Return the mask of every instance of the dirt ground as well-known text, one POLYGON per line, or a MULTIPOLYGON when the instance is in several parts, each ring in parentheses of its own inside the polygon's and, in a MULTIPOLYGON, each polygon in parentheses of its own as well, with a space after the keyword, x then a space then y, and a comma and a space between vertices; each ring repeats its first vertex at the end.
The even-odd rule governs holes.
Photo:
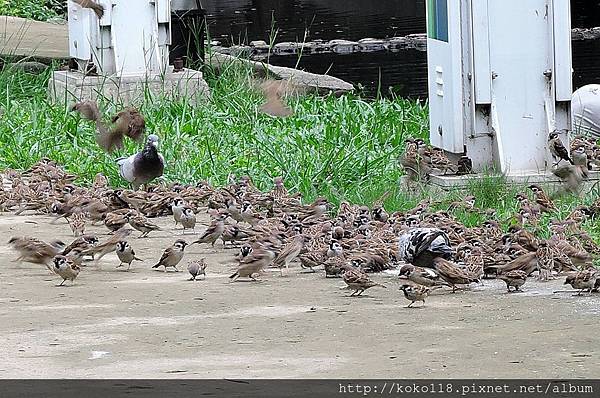
MULTIPOLYGON (((61 280, 40 265, 14 263, 16 256, 6 244, 0 243, 0 335, 0 378, 431 378, 491 377, 502 378, 593 378, 600 374, 598 319, 600 308, 600 294, 576 297, 564 291, 563 278, 542 284, 530 278, 521 294, 507 294, 503 282, 492 281, 455 294, 438 291, 429 298, 424 308, 410 308, 398 288, 398 280, 392 273, 372 276, 388 288, 370 288, 363 297, 350 297, 341 279, 325 279, 324 273, 305 274, 295 265, 284 278, 276 272, 268 272, 261 282, 228 282, 237 250, 198 244, 187 248, 181 268, 191 259, 205 257, 209 265, 206 281, 189 282, 187 272, 163 272, 150 269, 165 248, 181 235, 168 217, 156 220, 165 230, 151 233, 149 238, 138 239, 136 231, 130 241, 144 263, 135 263, 129 273, 115 268, 118 262, 115 254, 106 255, 98 267, 91 265, 84 267, 74 286, 55 287, 61 280)), ((11 236, 24 235, 69 242, 73 239, 65 220, 51 226, 48 216, 17 216, 0 214, 0 242, 7 242, 11 236)), ((106 237, 103 225, 87 229, 106 237)), ((190 243, 194 237, 190 232, 186 238, 190 243)))

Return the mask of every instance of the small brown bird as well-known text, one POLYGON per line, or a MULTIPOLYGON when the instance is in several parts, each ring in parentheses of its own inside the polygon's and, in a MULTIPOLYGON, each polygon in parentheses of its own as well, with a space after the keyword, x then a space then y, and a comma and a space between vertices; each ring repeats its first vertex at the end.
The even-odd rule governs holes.
POLYGON ((206 273, 205 271, 207 267, 207 265, 204 258, 202 258, 202 259, 188 263, 187 268, 187 269, 191 276, 190 281, 194 281, 198 280, 196 279, 199 275, 203 275, 204 278, 206 278, 206 273))
POLYGON ((158 263, 153 266, 152 268, 164 267, 164 272, 167 272, 167 267, 173 267, 177 273, 179 271, 176 266, 177 266, 184 256, 184 252, 185 248, 188 244, 186 241, 179 239, 170 247, 165 250, 158 263))
POLYGON ((77 249, 84 253, 97 245, 99 240, 95 235, 91 234, 87 234, 81 236, 76 239, 63 250, 60 254, 64 255, 68 255, 71 251, 77 249))
POLYGON ((115 125, 112 131, 117 131, 122 132, 122 134, 138 142, 140 142, 144 136, 145 130, 145 119, 136 108, 128 107, 114 116, 113 115, 112 121, 115 125))
POLYGON ((492 265, 487 268, 495 269, 501 274, 505 274, 511 271, 515 270, 519 270, 523 271, 529 276, 533 271, 537 269, 537 255, 536 251, 521 254, 517 258, 506 264, 498 265, 492 265))
POLYGON ((282 101, 282 97, 290 90, 290 82, 279 80, 280 81, 271 80, 267 80, 260 84, 260 87, 267 101, 262 105, 260 109, 262 112, 272 116, 281 117, 287 117, 293 115, 293 110, 282 101))
POLYGON ((272 191, 270 192, 274 199, 281 199, 285 198, 289 196, 289 194, 286 188, 285 189, 284 181, 282 177, 275 177, 273 180, 274 186, 272 191))
POLYGON ((180 221, 183 227, 184 228, 183 233, 185 233, 186 229, 190 229, 193 231, 195 230, 196 220, 196 216, 192 208, 188 207, 185 207, 182 214, 180 218, 180 221))
POLYGON ((193 244, 210 243, 214 247, 216 241, 220 238, 223 233, 225 228, 224 221, 227 216, 225 213, 219 212, 209 226, 199 239, 191 243, 193 244))
POLYGON ((181 198, 175 198, 171 204, 171 208, 173 215, 174 220, 176 225, 180 222, 183 211, 185 207, 185 201, 181 198))
POLYGON ((133 249, 127 241, 119 241, 116 245, 116 252, 119 259, 121 263, 115 268, 118 268, 126 264, 128 265, 127 271, 130 271, 131 264, 134 260, 139 261, 144 261, 137 257, 133 249))
POLYGON ((108 188, 108 180, 106 176, 105 176, 101 173, 97 173, 95 176, 92 186, 93 189, 97 191, 102 190, 108 188))
POLYGON ((422 301, 424 307, 425 303, 425 299, 429 294, 432 289, 425 286, 419 285, 413 285, 405 284, 400 286, 400 290, 402 290, 404 294, 405 298, 412 302, 406 307, 409 308, 417 301, 422 301))
POLYGON ((57 286, 62 286, 66 280, 70 280, 73 284, 76 277, 77 277, 81 270, 79 266, 75 264, 72 260, 65 256, 61 255, 56 255, 53 259, 53 269, 56 274, 60 276, 64 280, 57 286))
POLYGON ((539 207, 542 212, 554 212, 558 210, 553 202, 550 198, 538 184, 532 184, 527 187, 534 193, 535 200, 539 207))
MULTIPOLYGON (((114 150, 123 148, 123 138, 126 136, 134 140, 139 141, 143 136, 145 129, 145 122, 143 117, 135 108, 128 108, 114 116, 112 120, 114 124, 112 128, 108 128, 102 120, 102 116, 96 102, 88 100, 74 104, 71 108, 71 111, 78 111, 82 117, 95 123, 96 127, 96 142, 102 149, 109 153, 113 152, 114 150)), ((89 0, 84 0, 90 3, 95 4, 89 0)))
POLYGON ((377 286, 381 287, 386 288, 386 286, 375 282, 371 280, 367 274, 359 269, 351 266, 345 266, 341 269, 343 270, 342 277, 344 281, 349 289, 354 290, 350 296, 360 296, 366 290, 372 287, 377 286))
POLYGON ((439 274, 441 278, 452 286, 454 293, 456 289, 456 285, 461 284, 467 285, 471 283, 480 283, 479 278, 460 268, 451 262, 440 257, 433 260, 434 270, 439 274))
POLYGON ((331 240, 329 244, 329 246, 326 253, 327 258, 335 257, 339 257, 343 256, 343 248, 341 244, 336 240, 331 240))
POLYGON ((433 270, 426 268, 414 266, 410 264, 406 264, 401 267, 399 274, 400 277, 405 277, 416 284, 426 286, 424 287, 443 286, 449 286, 448 283, 444 282, 433 270))
POLYGON ((599 271, 595 269, 587 269, 587 270, 576 272, 578 273, 572 273, 568 275, 564 283, 571 285, 575 289, 579 290, 577 295, 581 295, 584 290, 592 291, 595 287, 596 282, 599 277, 599 271))
POLYGON ((561 160, 565 160, 572 164, 574 164, 573 160, 571 159, 567 150, 560 139, 559 135, 555 132, 549 133, 548 143, 548 147, 555 161, 554 166, 558 165, 561 160))
POLYGON ((540 240, 538 244, 538 249, 536 253, 537 261, 537 268, 539 273, 538 278, 541 281, 548 281, 552 276, 552 271, 554 268, 555 259, 554 258, 554 254, 552 249, 545 240, 540 240))
POLYGON ((141 232, 140 238, 146 237, 149 233, 153 231, 160 230, 160 227, 152 223, 144 216, 138 213, 139 214, 130 214, 128 217, 128 221, 131 226, 135 229, 141 232))
POLYGON ((115 231, 114 235, 105 241, 97 244, 85 251, 85 254, 90 254, 93 258, 97 253, 99 257, 96 257, 96 264, 107 254, 112 252, 116 250, 116 245, 119 241, 123 240, 131 234, 133 230, 129 228, 122 228, 116 231, 115 231))
POLYGON ((126 225, 129 221, 128 216, 131 211, 130 209, 123 209, 121 210, 107 213, 104 217, 104 225, 113 233, 119 230, 126 225))
POLYGON ((256 276, 261 272, 263 268, 269 265, 275 259, 275 253, 270 246, 258 246, 253 248, 251 253, 241 259, 237 271, 228 277, 234 282, 241 277, 248 277, 253 281, 257 281, 256 276))
POLYGON ((12 237, 8 243, 19 253, 19 257, 15 260, 37 264, 44 264, 50 269, 48 265, 51 259, 61 251, 65 244, 60 241, 54 241, 49 244, 38 239, 27 237, 12 237))
POLYGON ((283 248, 276 257, 272 264, 280 269, 280 275, 283 276, 283 266, 287 270, 289 267, 289 263, 295 260, 303 249, 304 245, 308 238, 303 235, 297 235, 287 244, 283 248))
POLYGON ((93 11, 94 11, 98 18, 102 18, 104 14, 104 7, 100 4, 97 3, 93 0, 73 0, 74 2, 83 8, 87 8, 92 10, 93 11))
POLYGON ((505 273, 498 276, 498 280, 499 279, 503 280, 506 284, 509 293, 511 292, 510 287, 514 287, 514 292, 519 291, 521 286, 526 282, 528 275, 525 271, 519 270, 512 270, 514 271, 509 271, 505 273))
POLYGON ((225 224, 225 227, 221 237, 224 247, 226 242, 231 242, 232 245, 236 242, 242 242, 247 240, 253 235, 253 231, 249 230, 238 224, 234 225, 230 224, 225 224))
POLYGON ((418 152, 418 144, 412 139, 407 139, 404 141, 405 147, 405 151, 400 157, 399 161, 410 181, 417 181, 426 180, 432 170, 430 166, 425 162, 423 158, 418 152))
POLYGON ((79 237, 85 233, 86 219, 85 215, 81 212, 75 212, 68 220, 69 225, 75 237, 79 237))

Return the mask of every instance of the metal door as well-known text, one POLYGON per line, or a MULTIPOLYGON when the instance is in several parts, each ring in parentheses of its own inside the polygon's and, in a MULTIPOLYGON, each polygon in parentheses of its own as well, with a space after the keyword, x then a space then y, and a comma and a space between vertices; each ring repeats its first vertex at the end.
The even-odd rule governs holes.
POLYGON ((462 61, 461 12, 461 1, 455 0, 427 0, 428 37, 428 53, 430 124, 430 138, 432 145, 454 153, 462 153, 464 148, 463 90, 462 61))
POLYGON ((501 149, 499 162, 503 172, 510 173, 515 170, 522 172, 541 172, 546 169, 547 153, 546 146, 548 130, 547 107, 555 107, 554 93, 549 82, 552 76, 547 72, 553 70, 552 3, 548 0, 490 0, 487 7, 488 13, 490 52, 490 63, 493 79, 491 83, 492 108, 497 118, 497 140, 501 149))

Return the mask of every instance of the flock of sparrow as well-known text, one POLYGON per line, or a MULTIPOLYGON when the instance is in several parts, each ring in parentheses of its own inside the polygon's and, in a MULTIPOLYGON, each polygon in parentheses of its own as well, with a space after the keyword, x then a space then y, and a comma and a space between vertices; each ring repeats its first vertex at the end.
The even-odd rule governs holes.
MULTIPOLYGON (((262 192, 254 186, 250 177, 244 176, 219 189, 203 181, 194 185, 153 183, 165 170, 165 160, 158 150, 158 136, 149 134, 142 151, 116 161, 121 177, 132 185, 133 189, 112 189, 104 175, 97 174, 91 188, 73 185, 78 176, 67 172, 53 160, 43 158, 26 171, 5 170, 1 173, 0 212, 14 211, 16 215, 30 211, 66 219, 75 237, 68 246, 59 241, 46 242, 33 237, 12 237, 8 243, 18 254, 18 261, 42 264, 62 279, 61 286, 67 281, 74 282, 88 259, 97 262, 108 253, 116 252, 120 267, 140 261, 127 238, 136 230, 145 238, 160 228, 149 218, 172 215, 175 225, 197 237, 191 242, 178 238, 151 268, 180 270, 176 267, 183 261, 186 247, 193 244, 207 244, 239 247, 238 267, 230 277, 232 282, 242 278, 256 280, 267 267, 278 268, 282 275, 295 262, 308 273, 322 268, 326 277, 341 277, 355 296, 374 286, 387 287, 372 280, 370 274, 398 268, 403 294, 411 303, 423 302, 432 290, 447 287, 454 290, 489 278, 497 278, 505 282, 509 292, 518 291, 533 273, 542 282, 566 274, 565 282, 581 292, 599 290, 600 274, 592 263, 600 248, 581 226, 585 221, 600 214, 600 200, 590 206, 578 206, 564 220, 554 217, 550 223, 551 238, 543 239, 535 233, 541 213, 557 214, 557 208, 541 186, 533 184, 528 187, 532 196, 520 192, 514 199, 518 202, 517 223, 504 232, 493 210, 478 209, 474 195, 452 203, 447 210, 435 210, 430 200, 425 200, 409 211, 388 213, 383 205, 386 194, 370 207, 342 202, 334 216, 327 199, 319 198, 310 204, 303 204, 301 195, 289 193, 280 177, 274 178, 272 191, 262 192), (466 227, 453 214, 456 209, 485 214, 488 220, 478 227, 466 227), (196 215, 206 211, 212 218, 209 227, 196 236, 196 215), (88 224, 104 224, 109 236, 104 239, 85 231, 88 224)), ((97 143, 107 152, 122 147, 124 136, 139 141, 145 134, 145 119, 135 108, 127 108, 112 118, 112 126, 105 125, 95 102, 85 101, 72 106, 85 119, 95 122, 97 143)), ((440 151, 418 140, 408 140, 401 162, 410 178, 422 178, 435 169, 456 172, 469 165, 454 164, 440 151)), ((556 160, 553 170, 589 170, 599 150, 592 142, 575 139, 571 157, 556 133, 549 136, 549 148, 556 160)), ((206 260, 200 259, 186 264, 192 280, 206 275, 206 260)))
MULTIPOLYGON (((593 138, 578 136, 572 139, 569 152, 560 139, 558 132, 553 132, 548 135, 547 147, 554 161, 551 168, 552 173, 562 181, 562 186, 558 193, 565 193, 580 194, 583 182, 588 179, 590 170, 600 170, 600 147, 593 138)), ((427 181, 431 175, 442 173, 467 174, 472 171, 472 164, 470 159, 464 155, 456 162, 451 161, 443 150, 429 146, 424 140, 419 138, 415 139, 405 139, 406 149, 399 161, 410 181, 427 181)))

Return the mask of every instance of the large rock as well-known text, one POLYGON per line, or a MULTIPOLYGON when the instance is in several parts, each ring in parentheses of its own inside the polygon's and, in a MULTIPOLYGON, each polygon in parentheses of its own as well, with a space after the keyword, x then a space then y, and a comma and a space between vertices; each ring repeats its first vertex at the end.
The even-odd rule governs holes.
POLYGON ((314 88, 321 92, 331 92, 340 93, 352 91, 354 89, 353 85, 338 78, 331 76, 311 73, 291 68, 271 65, 265 63, 238 58, 226 54, 212 53, 207 57, 207 61, 214 67, 219 69, 232 63, 238 62, 251 67, 259 75, 264 77, 269 76, 280 79, 287 80, 294 85, 301 87, 314 88))

